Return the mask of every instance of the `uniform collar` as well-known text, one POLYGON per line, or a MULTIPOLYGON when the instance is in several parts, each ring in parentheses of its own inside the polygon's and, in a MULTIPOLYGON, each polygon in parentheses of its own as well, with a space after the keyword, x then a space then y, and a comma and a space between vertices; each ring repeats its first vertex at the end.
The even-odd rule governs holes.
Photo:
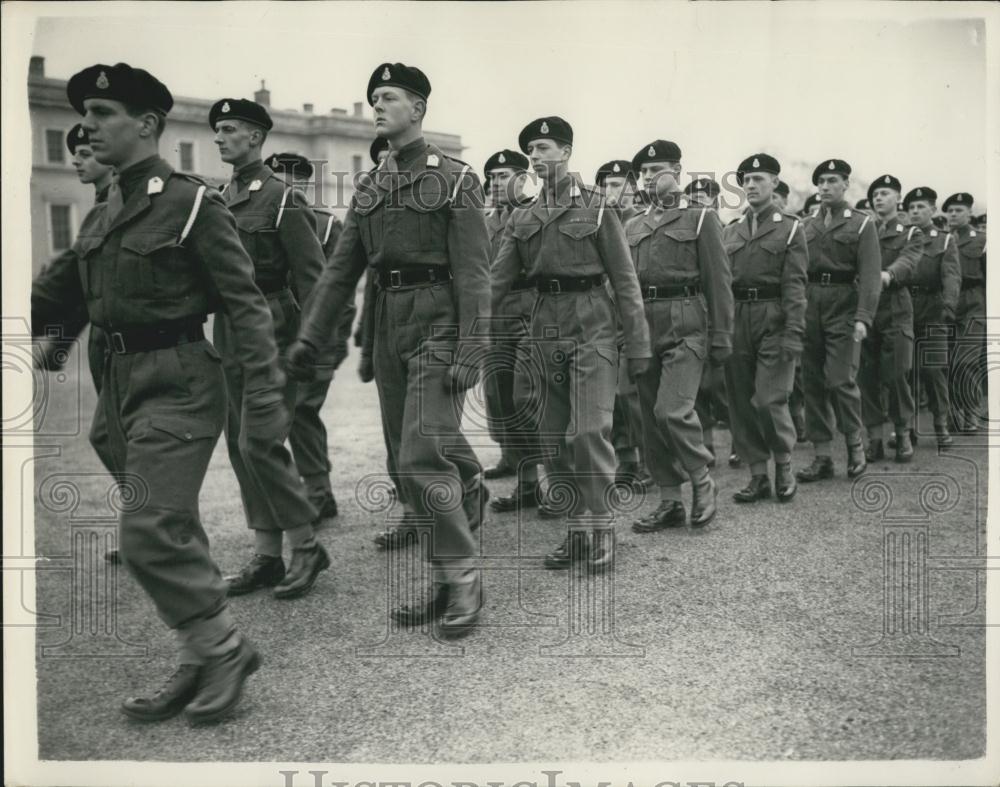
POLYGON ((428 146, 422 136, 398 149, 395 157, 397 165, 400 169, 408 169, 408 165, 416 161, 421 154, 425 152, 428 146))
POLYGON ((108 195, 110 188, 110 184, 103 188, 96 191, 95 200, 95 204, 103 203, 107 201, 108 195))
POLYGON ((119 174, 117 180, 118 186, 122 193, 122 201, 128 201, 132 194, 136 192, 142 184, 145 192, 145 182, 152 171, 163 161, 159 155, 153 155, 122 170, 119 174))
POLYGON ((246 188, 253 180, 258 179, 263 180, 273 172, 264 164, 262 159, 258 158, 234 170, 234 178, 240 184, 241 188, 246 188))

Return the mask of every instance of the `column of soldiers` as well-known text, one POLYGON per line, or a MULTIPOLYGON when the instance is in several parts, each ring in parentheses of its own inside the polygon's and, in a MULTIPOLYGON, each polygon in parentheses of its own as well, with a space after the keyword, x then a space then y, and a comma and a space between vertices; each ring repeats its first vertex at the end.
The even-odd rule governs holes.
POLYGON ((115 479, 138 478, 146 487, 146 503, 120 516, 120 557, 179 640, 179 667, 156 693, 124 701, 122 711, 136 720, 157 721, 183 713, 196 724, 229 714, 262 659, 234 622, 227 598, 267 588, 280 600, 305 596, 332 561, 314 531, 337 512, 321 408, 350 336, 357 283, 366 277, 358 334, 361 380, 376 382, 390 477, 402 512, 375 540, 382 548, 401 548, 428 532, 431 586, 425 602, 391 611, 401 625, 431 624, 441 637, 464 637, 477 625, 483 601, 478 536, 486 508, 565 520, 565 537, 544 558, 545 568, 602 572, 614 565, 616 485, 659 490, 659 506, 631 524, 637 534, 708 525, 717 515, 713 425, 726 420, 734 436, 730 465, 746 464, 750 481, 732 496, 737 503, 794 499, 798 484, 832 478, 834 428, 845 438, 849 478, 883 457, 883 422, 892 421, 897 462, 913 457, 916 386, 925 385, 939 446, 985 418, 985 233, 970 226, 971 194, 957 193, 943 202, 952 233, 933 226, 936 192, 923 185, 906 193, 892 174, 875 179, 865 209, 845 205, 852 168, 842 159, 826 159, 812 173, 818 192, 799 217, 789 211, 779 161, 764 152, 749 155, 735 169, 748 207, 725 228, 718 217, 719 184, 702 177, 681 189, 681 146, 660 138, 600 168, 595 189, 571 173, 574 128, 560 116, 539 117, 521 129, 518 147, 492 154, 483 171, 491 208, 475 171, 424 140, 422 129, 432 85, 422 70, 384 62, 371 75, 366 93, 374 114, 373 169, 359 179, 344 222, 312 208, 298 184, 312 176, 312 163, 294 152, 261 155, 272 123, 265 107, 245 99, 220 98, 207 117, 233 179, 220 191, 169 166, 157 146, 173 102, 168 88, 148 72, 124 64, 91 66, 68 81, 68 101, 84 118, 67 140, 79 170, 100 192, 73 246, 35 277, 31 327, 38 338, 60 328, 60 342, 38 345, 37 364, 57 369, 67 343, 91 323, 90 362, 99 397, 90 440, 115 479), (226 580, 212 560, 197 501, 214 446, 223 431, 254 542, 252 560, 226 580), (482 381, 500 461, 484 472, 460 427, 467 391, 482 381), (957 398, 943 366, 923 363, 926 356, 950 350, 963 395, 957 398), (815 447, 811 465, 793 473, 791 451, 804 437, 815 447), (483 479, 515 476, 513 492, 491 498, 483 479), (202 325, 213 313, 214 343, 206 341, 202 325), (541 188, 530 198, 526 186, 532 170, 541 188), (958 332, 938 330, 955 319, 958 332))

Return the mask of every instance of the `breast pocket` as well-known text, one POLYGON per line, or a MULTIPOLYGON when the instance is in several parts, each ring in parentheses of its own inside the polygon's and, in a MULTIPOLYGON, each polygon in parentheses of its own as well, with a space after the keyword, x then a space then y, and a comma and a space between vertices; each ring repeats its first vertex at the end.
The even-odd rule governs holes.
POLYGON ((262 273, 274 275, 279 272, 275 270, 278 242, 278 231, 274 224, 274 217, 269 213, 248 212, 236 215, 237 225, 242 243, 254 264, 255 270, 258 276, 262 273))
POLYGON ((534 258, 541 238, 540 231, 542 227, 541 223, 532 221, 516 223, 513 227, 512 234, 518 244, 518 249, 522 260, 530 260, 534 258))
POLYGON ((859 237, 857 233, 849 230, 833 233, 832 238, 831 248, 837 260, 842 263, 847 264, 853 264, 856 258, 859 237))
POLYGON ((188 280, 183 252, 177 241, 177 234, 171 230, 145 229, 123 236, 117 269, 117 284, 123 294, 154 299, 182 294, 186 289, 188 280))
POLYGON ((423 174, 411 184, 400 188, 394 201, 390 198, 384 216, 386 240, 393 248, 410 251, 426 251, 443 249, 446 243, 448 199, 448 183, 444 173, 432 171, 423 174))
POLYGON ((80 260, 79 269, 83 292, 88 299, 101 296, 103 279, 100 250, 103 240, 102 236, 81 236, 77 238, 76 249, 80 260))
POLYGON ((676 269, 684 271, 693 271, 697 269, 697 233, 694 229, 666 227, 657 232, 657 240, 653 252, 658 259, 665 259, 670 267, 676 269))

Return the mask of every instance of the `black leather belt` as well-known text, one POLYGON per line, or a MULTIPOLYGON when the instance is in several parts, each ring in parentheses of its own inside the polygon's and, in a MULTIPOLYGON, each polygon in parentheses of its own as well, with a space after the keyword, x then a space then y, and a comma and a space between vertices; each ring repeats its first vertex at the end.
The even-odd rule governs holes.
POLYGON ((559 294, 565 292, 585 292, 604 283, 604 274, 596 274, 591 276, 577 277, 565 277, 561 276, 549 277, 536 277, 535 285, 539 293, 548 294, 559 294))
POLYGON ((384 289, 398 289, 402 287, 443 282, 453 279, 450 268, 443 266, 413 266, 404 268, 383 271, 379 270, 378 277, 379 285, 384 289))
POLYGON ((934 294, 942 292, 942 287, 938 286, 910 285, 909 288, 912 294, 934 294))
POLYGON ((838 271, 834 272, 820 272, 808 273, 808 283, 817 283, 822 285, 839 284, 853 284, 856 279, 856 274, 848 271, 838 271))
POLYGON ((277 282, 258 281, 257 286, 265 296, 272 296, 285 290, 289 289, 287 283, 283 282, 277 282))
POLYGON ((535 288, 535 284, 533 280, 525 276, 520 276, 515 280, 510 289, 511 292, 518 292, 535 288))
POLYGON ((109 348, 114 354, 122 355, 163 349, 204 340, 204 333, 201 323, 195 324, 188 323, 182 324, 168 324, 137 327, 119 331, 107 329, 106 332, 109 348))
POLYGON ((963 290, 969 289, 977 287, 983 287, 985 284, 985 282, 979 279, 975 279, 963 277, 962 279, 961 288, 963 290))
POLYGON ((696 284, 692 285, 668 286, 656 286, 640 287, 643 300, 651 301, 693 297, 699 295, 702 291, 700 285, 696 284))
POLYGON ((741 302, 750 302, 776 300, 780 298, 781 292, 780 286, 776 285, 771 285, 755 287, 734 286, 732 288, 733 295, 735 300, 741 302))

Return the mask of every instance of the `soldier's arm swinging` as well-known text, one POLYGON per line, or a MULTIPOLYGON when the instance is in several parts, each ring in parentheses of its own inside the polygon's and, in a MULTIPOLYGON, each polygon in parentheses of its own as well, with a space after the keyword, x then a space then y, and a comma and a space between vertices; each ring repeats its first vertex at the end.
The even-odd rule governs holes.
POLYGON ((523 262, 520 255, 517 241, 513 234, 513 230, 516 219, 516 213, 507 223, 503 231, 503 235, 498 252, 490 270, 491 286, 491 301, 492 311, 496 310, 501 302, 508 293, 513 283, 522 269, 523 262))
POLYGON ((808 268, 808 249, 804 227, 796 220, 791 236, 788 241, 781 277, 781 303, 785 321, 782 346, 788 352, 798 354, 802 352, 805 326, 807 272, 808 268))
POLYGON ((871 326, 878 303, 881 289, 881 256, 878 235, 873 221, 868 221, 860 231, 857 254, 858 298, 855 321, 863 323, 866 328, 871 326))
POLYGON ((279 240, 291 268, 291 288, 301 305, 312 291, 322 272, 325 262, 325 256, 316 230, 315 217, 303 193, 294 187, 287 198, 278 227, 279 240))
POLYGON ((624 332, 626 357, 631 361, 652 358, 648 328, 636 271, 621 222, 614 210, 605 210, 597 232, 597 245, 603 265, 614 290, 624 332))
POLYGON ((893 276, 897 284, 905 286, 909 284, 923 255, 923 233, 918 227, 912 226, 907 231, 907 239, 904 247, 888 269, 893 276))
POLYGON ((940 268, 944 316, 947 321, 953 321, 958 305, 961 288, 961 266, 957 244, 953 236, 945 235, 945 245, 940 268))
POLYGON ((732 273, 722 238, 722 225, 718 216, 713 210, 706 210, 697 240, 699 273, 708 305, 711 332, 709 356, 717 363, 725 360, 732 353, 732 335, 734 315, 734 300, 732 290, 732 273))

